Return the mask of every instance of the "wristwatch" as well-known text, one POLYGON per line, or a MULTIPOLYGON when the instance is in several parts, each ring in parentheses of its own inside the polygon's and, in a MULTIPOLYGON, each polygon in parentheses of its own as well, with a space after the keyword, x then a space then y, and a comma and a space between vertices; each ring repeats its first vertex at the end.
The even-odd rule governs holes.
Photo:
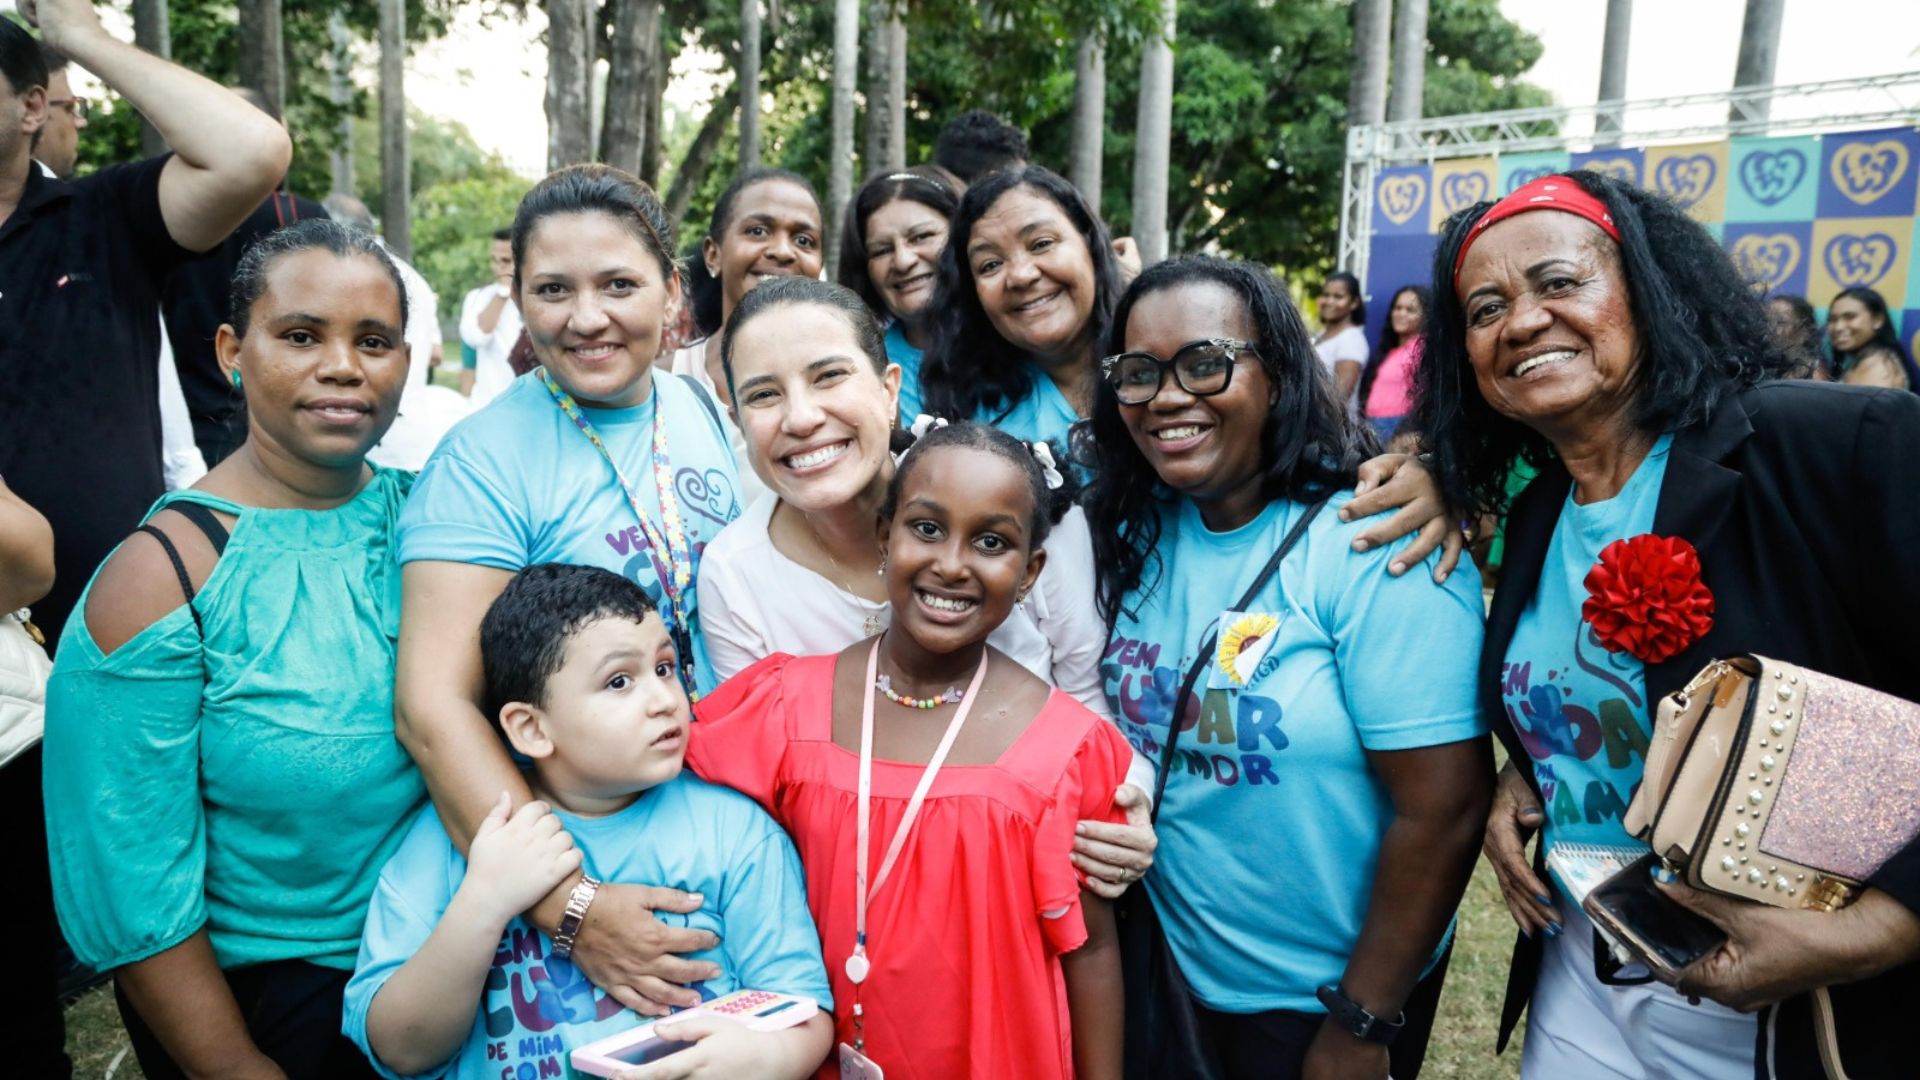
POLYGON ((1319 988, 1316 997, 1327 1008, 1330 1018, 1342 1029, 1358 1038, 1384 1045, 1390 1045, 1406 1024, 1404 1011, 1391 1021, 1376 1017, 1344 994, 1337 985, 1329 984, 1319 988))
POLYGON ((561 921, 553 936, 553 954, 560 957, 569 956, 588 910, 602 882, 583 873, 581 880, 571 890, 561 921))

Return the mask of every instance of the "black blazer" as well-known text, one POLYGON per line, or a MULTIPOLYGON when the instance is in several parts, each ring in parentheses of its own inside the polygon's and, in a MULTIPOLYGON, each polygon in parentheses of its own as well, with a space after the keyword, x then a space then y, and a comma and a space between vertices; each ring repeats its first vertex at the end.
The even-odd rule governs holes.
MULTIPOLYGON (((1920 396, 1797 381, 1769 383, 1728 400, 1708 422, 1676 432, 1656 509, 1654 534, 1687 538, 1701 554, 1703 580, 1715 597, 1714 625, 1702 639, 1666 662, 1646 666, 1648 710, 1716 657, 1755 651, 1920 702, 1920 437, 1920 396)), ((1546 553, 1572 481, 1557 461, 1545 467, 1511 507, 1501 579, 1490 609, 1479 673, 1482 706, 1513 761, 1530 762, 1503 710, 1500 669, 1520 617, 1536 588, 1546 553)), ((1920 999, 1920 965, 1832 990, 1843 1062, 1855 1079, 1920 1076, 1920 1033, 1911 1023, 1912 1002, 1920 999)), ((1808 999, 1802 996, 1762 1013, 1756 1072, 1761 1079, 1821 1076, 1808 999)), ((1540 944, 1518 937, 1498 1041, 1503 1050, 1532 990, 1540 944)), ((1920 843, 1897 855, 1871 882, 1920 912, 1920 843)), ((1531 767, 1522 773, 1539 794, 1531 767)))

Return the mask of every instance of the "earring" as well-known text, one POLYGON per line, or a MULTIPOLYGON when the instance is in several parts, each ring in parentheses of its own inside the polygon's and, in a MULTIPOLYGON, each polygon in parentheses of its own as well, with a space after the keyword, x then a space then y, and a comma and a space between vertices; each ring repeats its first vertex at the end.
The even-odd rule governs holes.
POLYGON ((887 559, 885 554, 883 554, 878 566, 877 575, 883 577, 887 574, 887 559))
POLYGON ((240 372, 237 368, 231 372, 230 379, 232 387, 236 390, 242 389, 242 377, 240 372))

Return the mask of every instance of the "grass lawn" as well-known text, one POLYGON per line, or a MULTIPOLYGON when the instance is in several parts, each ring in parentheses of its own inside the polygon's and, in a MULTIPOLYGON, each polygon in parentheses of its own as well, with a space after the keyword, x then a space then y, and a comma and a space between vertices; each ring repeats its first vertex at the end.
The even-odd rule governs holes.
MULTIPOLYGON (((1482 860, 1479 864, 1462 908, 1453 959, 1421 1080, 1492 1080, 1518 1077, 1519 1036, 1506 1054, 1496 1058, 1493 1051, 1513 929, 1490 870, 1482 860)), ((79 1080, 102 1080, 111 1067, 114 1080, 133 1080, 143 1075, 128 1049, 109 988, 90 992, 67 1010, 68 1044, 79 1080)))

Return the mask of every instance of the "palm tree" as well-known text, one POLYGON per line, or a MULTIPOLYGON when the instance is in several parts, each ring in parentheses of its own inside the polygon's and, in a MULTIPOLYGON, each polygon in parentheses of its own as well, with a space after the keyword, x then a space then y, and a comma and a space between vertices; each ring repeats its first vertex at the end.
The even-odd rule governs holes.
POLYGON ((825 265, 830 267, 836 264, 841 222, 852 191, 854 144, 853 130, 854 100, 858 63, 860 0, 835 0, 832 69, 828 210, 829 219, 825 244, 825 265))
POLYGON ((1388 70, 1392 0, 1354 0, 1353 14, 1354 55, 1348 102, 1348 122, 1350 126, 1379 124, 1385 119, 1386 89, 1388 70))
POLYGON ((759 0, 741 0, 741 29, 738 85, 740 94, 739 134, 739 165, 743 171, 758 167, 760 157, 760 114, 761 26, 759 0))
POLYGON ((1072 118, 1070 162, 1070 179, 1098 212, 1101 197, 1103 144, 1105 125, 1105 44, 1101 32, 1096 28, 1087 31, 1082 37, 1077 50, 1072 118))
POLYGON ((610 24, 612 35, 609 69, 601 128, 600 160, 638 175, 642 170, 641 160, 645 139, 648 93, 653 77, 653 59, 656 54, 661 11, 661 0, 612 0, 610 24))
POLYGON ((284 56, 281 0, 242 0, 237 6, 238 78, 240 84, 258 91, 270 105, 270 112, 277 117, 283 115, 285 98, 284 56))
MULTIPOLYGON (((1770 86, 1774 81, 1783 10, 1782 0, 1747 0, 1743 22, 1734 84, 1736 88, 1770 86)), ((1750 103, 1744 111, 1759 119, 1766 119, 1770 112, 1768 99, 1760 99, 1750 103)), ((1730 105, 1729 120, 1737 122, 1747 118, 1739 104, 1730 105)))
MULTIPOLYGON (((171 59, 170 26, 167 0, 134 0, 132 10, 135 44, 155 56, 171 59)), ((140 120, 140 134, 141 152, 144 157, 156 157, 166 152, 167 146, 157 129, 142 116, 140 120)))
POLYGON ((404 66, 406 46, 405 19, 405 0, 379 0, 379 102, 382 191, 382 231, 388 247, 402 259, 411 259, 410 218, 410 167, 404 86, 404 66))
POLYGON ((548 21, 548 74, 544 109, 548 123, 548 170, 592 160, 589 81, 591 69, 588 30, 588 6, 585 0, 544 0, 548 21))
POLYGON ((1161 0, 1161 31, 1148 35, 1142 55, 1132 205, 1132 227, 1143 265, 1151 266, 1168 255, 1167 213, 1173 83, 1173 58, 1171 48, 1175 30, 1177 0, 1161 0))
POLYGON ((1393 121, 1418 120, 1423 116, 1424 79, 1426 52, 1426 36, 1429 8, 1428 0, 1397 0, 1393 31, 1391 84, 1387 118, 1393 121))

